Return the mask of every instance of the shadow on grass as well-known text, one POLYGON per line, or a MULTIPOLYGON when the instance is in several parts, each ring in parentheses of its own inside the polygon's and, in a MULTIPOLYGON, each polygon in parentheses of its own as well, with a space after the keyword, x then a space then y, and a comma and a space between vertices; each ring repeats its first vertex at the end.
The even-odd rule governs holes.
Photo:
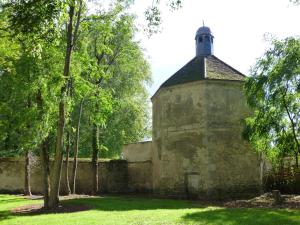
MULTIPOLYGON (((8 205, 12 204, 13 205, 18 204, 16 205, 24 203, 25 204, 26 199, 22 198, 19 197, 21 196, 16 196, 10 195, 12 196, 6 195, 0 195, 0 208, 2 208, 2 206, 6 206, 8 204, 8 205)), ((0 213, 0 221, 6 220, 12 218, 13 216, 13 215, 10 211, 10 210, 5 209, 7 210, 1 210, 0 213)), ((4 207, 6 208, 8 207, 4 207)))
POLYGON ((216 225, 231 224, 237 225, 241 224, 246 225, 254 224, 265 225, 275 224, 294 225, 300 225, 300 211, 292 211, 273 209, 235 209, 223 208, 221 209, 217 209, 201 211, 202 212, 189 213, 182 217, 183 221, 185 221, 193 224, 197 223, 198 224, 207 224, 207 223, 216 225))
POLYGON ((63 204, 87 204, 91 206, 94 210, 107 211, 118 211, 141 210, 145 210, 166 209, 180 209, 195 208, 199 208, 199 205, 196 205, 189 201, 179 200, 157 199, 146 198, 126 197, 104 197, 102 198, 87 198, 67 200, 63 201, 63 204))
POLYGON ((4 220, 6 220, 12 218, 13 216, 10 211, 0 211, 0 222, 4 220))
MULTIPOLYGON (((124 197, 97 197, 95 198, 85 198, 65 200, 61 201, 61 209, 50 211, 46 211, 42 209, 37 209, 31 204, 26 204, 22 206, 16 208, 23 208, 24 206, 24 211, 15 213, 10 210, 0 211, 0 221, 5 220, 12 219, 16 217, 43 215, 44 214, 72 213, 73 213, 91 210, 106 211, 118 211, 141 210, 170 209, 178 209, 195 208, 199 208, 199 205, 197 207, 190 202, 181 200, 168 200, 144 198, 124 197), (32 206, 32 210, 30 209, 32 206)), ((19 199, 15 199, 17 203, 19 199)), ((34 203, 34 201, 31 202, 34 203)))
MULTIPOLYGON (((91 207, 85 210, 90 210, 105 211, 119 211, 142 210, 157 210, 172 209, 176 210, 185 209, 193 209, 193 212, 188 213, 181 217, 183 223, 196 224, 214 224, 218 225, 229 224, 241 224, 245 225, 250 224, 261 224, 259 225, 269 224, 300 225, 300 211, 295 210, 289 211, 291 210, 265 209, 244 209, 222 208, 207 208, 207 205, 202 206, 196 203, 190 201, 159 199, 143 198, 129 197, 98 197, 96 198, 86 198, 66 200, 61 202, 64 208, 73 207, 87 206, 91 207)), ((11 213, 11 211, 0 211, 0 221, 19 217, 36 215, 36 213, 16 214, 11 213)), ((49 212, 49 211, 38 213, 41 214, 72 213, 76 213, 71 211, 70 212, 61 210, 63 211, 49 212)))

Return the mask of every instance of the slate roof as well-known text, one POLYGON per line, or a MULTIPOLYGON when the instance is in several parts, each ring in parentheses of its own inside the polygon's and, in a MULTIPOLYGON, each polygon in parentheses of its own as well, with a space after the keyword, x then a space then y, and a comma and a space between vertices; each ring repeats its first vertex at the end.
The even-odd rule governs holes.
POLYGON ((201 56, 197 56, 190 61, 172 76, 161 85, 161 87, 166 87, 195 81, 208 79, 215 80, 224 80, 239 81, 243 81, 246 76, 216 57, 216 56, 211 55, 205 57, 201 56))

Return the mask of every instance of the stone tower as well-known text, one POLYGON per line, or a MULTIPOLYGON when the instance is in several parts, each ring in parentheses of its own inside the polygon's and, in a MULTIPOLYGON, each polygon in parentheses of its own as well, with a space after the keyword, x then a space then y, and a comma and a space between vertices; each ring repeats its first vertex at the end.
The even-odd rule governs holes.
POLYGON ((260 172, 260 161, 258 155, 251 150, 249 144, 243 139, 241 134, 243 129, 242 120, 250 114, 243 91, 244 75, 213 55, 213 36, 209 28, 204 26, 199 28, 196 34, 196 56, 166 81, 161 86, 152 98, 153 108, 153 192, 158 195, 166 196, 211 199, 220 199, 230 197, 238 197, 258 193, 261 187, 260 172))

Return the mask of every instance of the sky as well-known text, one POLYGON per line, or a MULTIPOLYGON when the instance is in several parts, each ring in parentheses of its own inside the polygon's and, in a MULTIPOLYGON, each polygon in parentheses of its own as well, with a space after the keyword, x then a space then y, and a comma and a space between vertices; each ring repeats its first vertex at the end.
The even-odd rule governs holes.
MULTIPOLYGON (((195 34, 198 28, 202 26, 203 20, 206 26, 210 27, 214 37, 214 55, 227 63, 244 74, 249 75, 249 71, 256 61, 256 59, 262 55, 268 46, 268 42, 264 41, 266 34, 271 34, 278 38, 284 38, 291 36, 300 35, 300 6, 295 6, 287 0, 191 0, 183 0, 183 7, 175 12, 171 12, 164 6, 162 12, 163 25, 162 23, 162 32, 153 36, 149 39, 144 35, 141 34, 136 37, 139 39, 151 66, 153 83, 149 90, 151 96, 155 93, 161 84, 195 56, 195 34)), ((143 15, 146 5, 150 0, 135 0, 136 3, 132 9, 138 16, 138 24, 144 23, 143 19, 143 15)))

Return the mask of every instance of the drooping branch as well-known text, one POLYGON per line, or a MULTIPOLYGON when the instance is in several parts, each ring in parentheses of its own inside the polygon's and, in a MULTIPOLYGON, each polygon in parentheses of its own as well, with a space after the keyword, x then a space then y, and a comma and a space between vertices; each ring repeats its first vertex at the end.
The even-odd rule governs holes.
POLYGON ((300 145, 299 141, 297 137, 296 130, 296 125, 293 119, 292 114, 289 109, 286 101, 286 96, 288 89, 288 82, 286 85, 286 90, 283 94, 283 99, 282 97, 283 103, 283 105, 288 116, 291 126, 294 140, 297 146, 297 149, 300 154, 300 145))

